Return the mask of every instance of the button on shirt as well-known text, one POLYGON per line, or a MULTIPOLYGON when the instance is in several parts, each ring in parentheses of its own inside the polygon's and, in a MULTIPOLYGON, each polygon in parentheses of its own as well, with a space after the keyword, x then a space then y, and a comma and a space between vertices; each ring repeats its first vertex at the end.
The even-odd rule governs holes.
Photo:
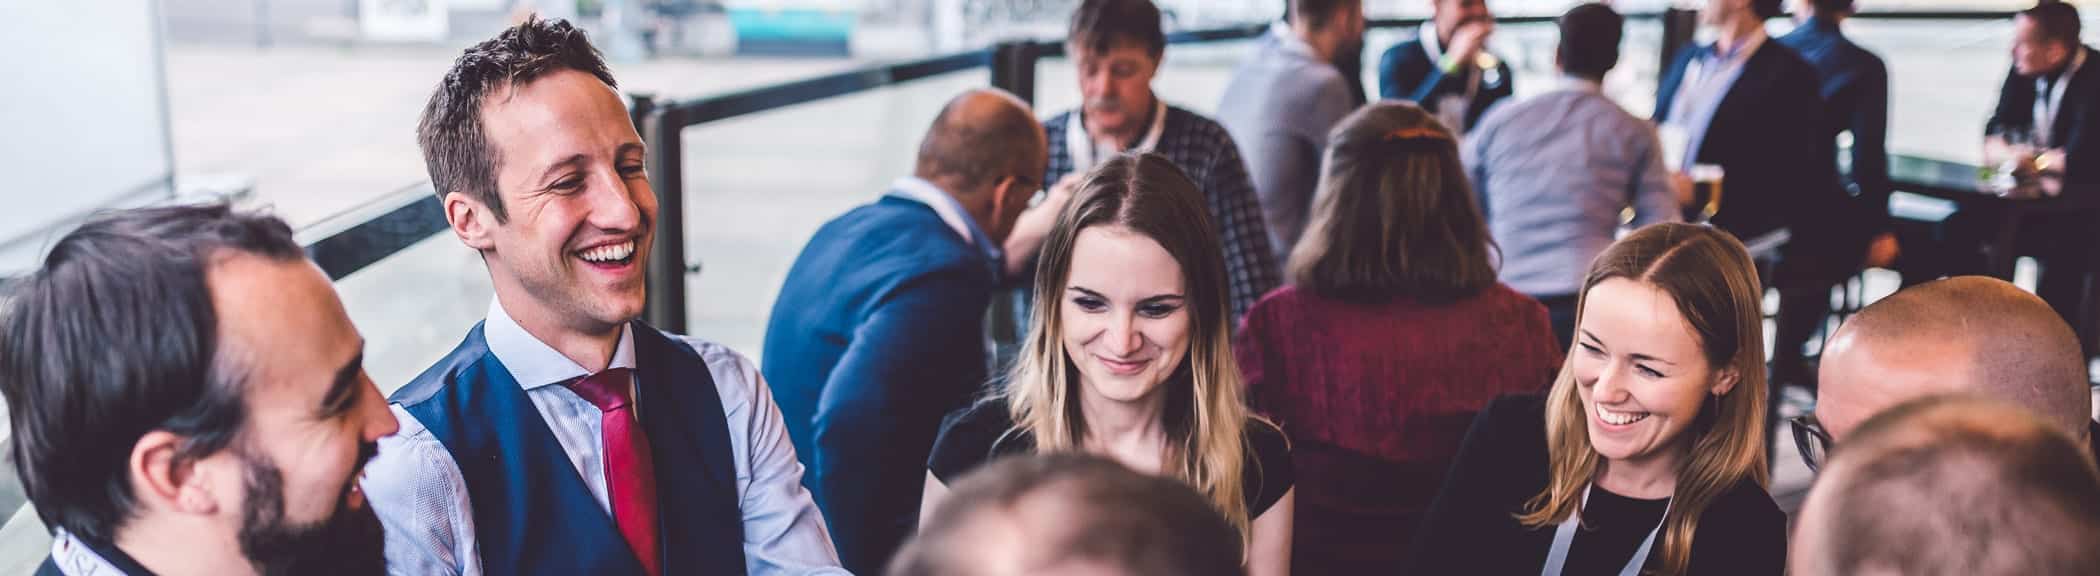
POLYGON ((1748 60, 1767 40, 1767 34, 1759 27, 1732 51, 1723 54, 1715 44, 1702 45, 1688 66, 1664 125, 1684 135, 1684 145, 1681 165, 1676 169, 1685 171, 1697 163, 1703 140, 1717 112, 1735 82, 1741 75, 1748 60))
POLYGON ((1590 261, 1613 242, 1622 208, 1632 205, 1635 210, 1634 226, 1680 220, 1679 208, 1654 128, 1647 122, 1628 113, 1603 94, 1596 82, 1568 77, 1561 88, 1524 101, 1501 104, 1488 112, 1468 137, 1461 151, 1494 238, 1504 255, 1498 272, 1501 282, 1532 296, 1563 296, 1578 292, 1590 261))
MULTIPOLYGON (((744 550, 749 572, 755 575, 790 574, 844 574, 813 499, 800 483, 802 472, 780 414, 755 364, 724 346, 689 337, 679 337, 702 357, 716 383, 728 421, 744 527, 744 550)), ((389 406, 401 426, 398 434, 381 439, 379 455, 368 465, 361 485, 386 528, 386 553, 390 574, 481 576, 472 504, 464 479, 449 451, 400 405, 389 406)), ((491 303, 484 326, 487 347, 523 388, 600 507, 611 514, 602 453, 602 411, 561 384, 590 372, 529 334, 496 301, 491 303)), ((608 367, 637 369, 631 324, 624 328, 608 367)), ((639 406, 641 417, 650 417, 647 406, 639 406)))

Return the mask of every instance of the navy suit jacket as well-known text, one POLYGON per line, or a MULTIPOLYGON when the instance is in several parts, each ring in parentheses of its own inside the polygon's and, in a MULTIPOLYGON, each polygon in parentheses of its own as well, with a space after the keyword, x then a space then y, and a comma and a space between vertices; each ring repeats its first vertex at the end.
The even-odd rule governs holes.
MULTIPOLYGON (((1745 240, 1785 227, 1791 231, 1788 254, 1837 256, 1856 262, 1862 250, 1833 249, 1832 241, 1864 239, 1859 205, 1846 193, 1839 178, 1833 133, 1826 127, 1817 71, 1790 49, 1776 42, 1766 42, 1752 54, 1712 118, 1697 157, 1686 162, 1720 165, 1725 171, 1721 209, 1712 223, 1745 240)), ((1680 51, 1660 82, 1655 121, 1665 122, 1692 59, 1709 48, 1691 47, 1680 51)))
POLYGON ((964 241, 932 208, 916 201, 888 196, 827 223, 814 235, 793 266, 772 311, 764 347, 763 370, 784 415, 798 455, 810 472, 803 477, 824 514, 845 566, 854 573, 879 574, 892 553, 915 528, 930 450, 944 415, 967 404, 986 380, 988 359, 983 324, 998 265, 983 250, 964 241))
MULTIPOLYGON (((1431 60, 1420 39, 1410 39, 1388 48, 1381 57, 1379 72, 1380 91, 1382 99, 1396 99, 1414 101, 1426 111, 1436 113, 1442 96, 1462 95, 1467 88, 1470 75, 1479 73, 1476 67, 1463 65, 1456 74, 1447 75, 1431 60)), ((1482 85, 1471 100, 1465 116, 1465 127, 1452 127, 1461 130, 1471 128, 1491 105, 1513 95, 1513 73, 1506 61, 1497 65, 1502 82, 1495 86, 1482 85)))
POLYGON ((1774 40, 1792 49, 1818 71, 1821 81, 1820 94, 1824 101, 1826 130, 1834 137, 1841 132, 1850 131, 1852 135, 1851 164, 1848 176, 1856 191, 1859 214, 1876 229, 1886 230, 1890 225, 1887 207, 1892 190, 1886 144, 1888 119, 1889 85, 1887 67, 1882 59, 1846 38, 1834 20, 1816 18, 1805 22, 1794 31, 1774 40))
MULTIPOLYGON (((2100 184, 2100 148, 2100 53, 2089 47, 2081 47, 2086 53, 2086 61, 2067 86, 2054 125, 2050 127, 2050 141, 2066 153, 2064 200, 2085 209, 2100 208, 2100 194, 2091 190, 2100 184)), ((2033 110, 2036 99, 2035 78, 2008 71, 1998 104, 1986 127, 1986 133, 1994 135, 2013 130, 2030 130, 2036 121, 2033 110)))

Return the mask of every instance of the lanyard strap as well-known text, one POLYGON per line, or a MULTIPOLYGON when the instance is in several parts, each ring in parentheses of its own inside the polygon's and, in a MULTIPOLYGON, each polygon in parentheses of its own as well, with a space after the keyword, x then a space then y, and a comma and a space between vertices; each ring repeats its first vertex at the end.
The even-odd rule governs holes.
MULTIPOLYGON (((1577 527, 1580 523, 1580 507, 1556 528, 1554 539, 1541 576, 1561 576, 1577 527)), ((1620 576, 1638 576, 1641 568, 1650 553, 1660 529, 1667 519, 1670 506, 1674 506, 1674 498, 1666 506, 1662 520, 1653 528, 1625 566, 1620 572, 1620 576)), ((1585 486, 1581 504, 1586 507, 1591 487, 1585 486)))

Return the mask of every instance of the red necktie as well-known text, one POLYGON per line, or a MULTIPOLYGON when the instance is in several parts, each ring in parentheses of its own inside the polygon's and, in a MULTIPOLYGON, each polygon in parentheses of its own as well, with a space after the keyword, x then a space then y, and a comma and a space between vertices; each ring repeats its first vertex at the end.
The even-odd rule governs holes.
POLYGON ((606 480, 614 521, 649 576, 661 576, 658 535, 658 516, 653 459, 647 434, 638 424, 630 399, 631 368, 612 368, 567 384, 572 391, 602 410, 603 453, 606 480))

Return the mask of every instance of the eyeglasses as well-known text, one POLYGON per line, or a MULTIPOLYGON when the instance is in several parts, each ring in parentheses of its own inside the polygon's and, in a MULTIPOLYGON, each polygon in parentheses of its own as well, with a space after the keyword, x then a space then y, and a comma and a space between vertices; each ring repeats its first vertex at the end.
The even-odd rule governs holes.
POLYGON ((1813 414, 1806 414, 1788 419, 1797 449, 1803 461, 1811 472, 1818 472, 1821 466, 1827 459, 1834 443, 1830 435, 1823 428, 1813 414))

